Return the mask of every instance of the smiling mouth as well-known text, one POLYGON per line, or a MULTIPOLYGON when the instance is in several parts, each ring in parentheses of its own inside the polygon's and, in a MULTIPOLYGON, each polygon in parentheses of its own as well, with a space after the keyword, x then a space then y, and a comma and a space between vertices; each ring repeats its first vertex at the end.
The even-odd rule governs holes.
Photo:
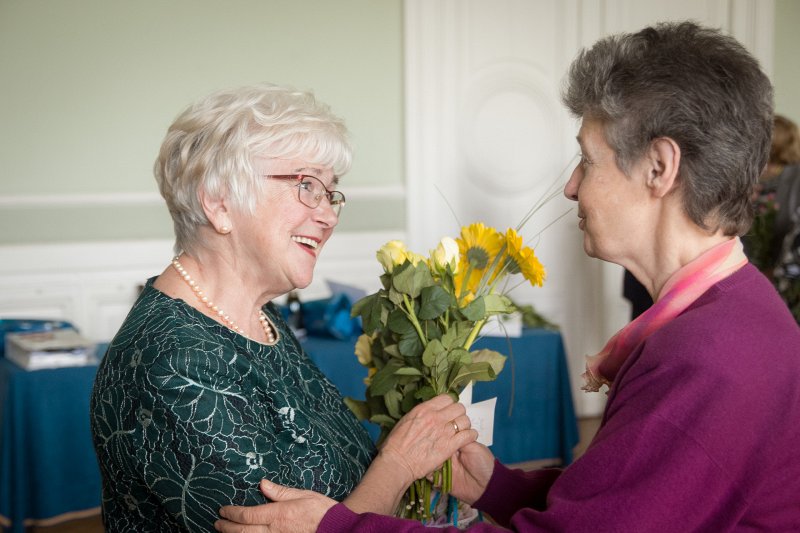
POLYGON ((292 236, 291 238, 293 241, 303 245, 311 249, 316 250, 319 245, 319 241, 310 238, 298 236, 292 236))

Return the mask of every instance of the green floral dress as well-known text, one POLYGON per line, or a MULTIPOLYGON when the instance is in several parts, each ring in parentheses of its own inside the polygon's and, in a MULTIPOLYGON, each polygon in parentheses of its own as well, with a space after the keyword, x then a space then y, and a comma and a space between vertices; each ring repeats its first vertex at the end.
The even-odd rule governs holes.
POLYGON ((227 504, 250 505, 265 503, 257 485, 263 477, 281 484, 317 491, 341 501, 360 480, 376 451, 367 433, 343 403, 341 395, 305 353, 272 303, 263 308, 279 331, 280 341, 274 346, 266 346, 238 335, 189 306, 154 289, 151 278, 110 346, 98 370, 91 401, 91 426, 103 482, 103 518, 107 531, 212 531, 220 507, 227 504))

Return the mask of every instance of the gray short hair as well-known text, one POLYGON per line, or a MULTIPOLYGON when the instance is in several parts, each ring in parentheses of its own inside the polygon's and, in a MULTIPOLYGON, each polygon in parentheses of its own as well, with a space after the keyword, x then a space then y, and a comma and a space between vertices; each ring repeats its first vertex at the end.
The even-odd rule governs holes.
POLYGON ((752 221, 751 195, 768 158, 772 126, 773 92, 771 84, 756 60, 734 38, 690 22, 656 24, 638 32, 607 37, 580 53, 571 66, 562 96, 563 102, 574 116, 597 119, 603 122, 608 143, 616 152, 617 163, 627 174, 635 161, 643 155, 653 140, 660 137, 672 138, 679 146, 682 154, 678 178, 685 211, 691 220, 700 227, 714 231, 721 228, 726 235, 744 235, 752 221))
POLYGON ((262 84, 219 91, 197 101, 180 114, 169 128, 154 166, 154 174, 173 220, 176 239, 174 251, 191 250, 200 244, 197 239, 197 228, 208 223, 197 194, 201 189, 215 197, 227 195, 233 207, 253 213, 257 195, 264 183, 256 174, 253 163, 255 157, 298 159, 333 169, 335 176, 341 176, 350 169, 352 154, 344 122, 332 113, 328 106, 316 100, 313 93, 270 84, 262 84))

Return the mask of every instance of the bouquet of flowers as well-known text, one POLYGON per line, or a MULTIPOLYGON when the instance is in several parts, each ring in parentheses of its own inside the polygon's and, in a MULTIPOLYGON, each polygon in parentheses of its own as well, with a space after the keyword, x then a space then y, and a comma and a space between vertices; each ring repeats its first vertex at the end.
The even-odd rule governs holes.
MULTIPOLYGON (((376 254, 383 268, 382 289, 360 300, 353 306, 352 316, 361 316, 364 332, 357 341, 355 351, 360 363, 368 368, 365 400, 346 398, 347 404, 361 420, 368 420, 381 426, 379 445, 399 419, 416 405, 445 392, 457 400, 459 392, 470 382, 494 380, 503 367, 506 356, 490 350, 470 350, 489 317, 515 312, 516 308, 507 295, 511 276, 519 274, 534 286, 541 286, 545 277, 544 269, 531 248, 523 244, 522 238, 513 228, 502 233, 481 223, 462 227, 459 238, 444 237, 427 258, 408 250, 401 241, 389 241, 376 254)), ((424 478, 416 481, 405 494, 398 515, 425 521, 431 520, 431 489, 438 486, 443 496, 451 490, 451 472, 449 459, 433 476, 433 481, 424 478)))

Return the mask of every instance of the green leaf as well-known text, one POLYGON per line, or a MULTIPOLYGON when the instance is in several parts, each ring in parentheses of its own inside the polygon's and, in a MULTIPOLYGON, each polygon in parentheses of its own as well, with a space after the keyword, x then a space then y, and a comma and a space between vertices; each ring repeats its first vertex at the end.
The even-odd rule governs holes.
POLYGON ((502 370, 508 357, 495 351, 486 349, 483 349, 472 352, 472 362, 486 362, 490 364, 495 375, 498 375, 502 370))
POLYGON ((463 346, 470 333, 473 326, 472 322, 455 322, 441 338, 442 343, 446 348, 450 349, 463 346))
POLYGON ((439 317, 447 310, 451 303, 452 299, 451 295, 444 290, 441 286, 437 285, 423 288, 420 294, 421 304, 418 316, 422 320, 433 319, 439 317))
POLYGON ((403 387, 403 398, 401 402, 401 409, 404 414, 411 410, 419 401, 415 398, 415 394, 418 389, 418 382, 413 382, 415 383, 410 383, 403 387))
POLYGON ((485 310, 486 314, 505 314, 514 312, 516 308, 512 301, 507 297, 501 294, 488 294, 483 297, 485 310))
POLYGON ((421 323, 422 329, 427 339, 441 339, 443 333, 436 320, 426 320, 421 323))
POLYGON ((354 303, 351 309, 351 317, 356 317, 364 314, 366 308, 370 306, 375 298, 377 298, 379 293, 376 293, 365 296, 354 303))
POLYGON ((462 348, 453 348, 448 354, 448 362, 452 364, 469 364, 473 362, 471 353, 466 350, 462 348))
POLYGON ((395 372, 395 375, 402 376, 423 376, 422 372, 416 368, 412 367, 402 367, 395 372))
POLYGON ((435 376, 435 382, 439 384, 446 384, 446 379, 451 367, 449 360, 449 352, 445 351, 437 354, 435 365, 435 371, 433 371, 435 376))
POLYGON ((445 351, 445 347, 440 340, 434 339, 429 342, 424 351, 422 355, 422 361, 425 366, 430 367, 434 366, 435 362, 437 358, 438 354, 445 351))
POLYGON ((362 400, 358 400, 350 397, 344 397, 344 402, 347 407, 351 410, 358 420, 362 421, 369 419, 370 414, 370 410, 367 402, 362 400))
POLYGON ((354 307, 350 314, 354 316, 360 315, 362 318, 362 325, 365 333, 371 334, 382 326, 384 322, 383 316, 385 299, 381 297, 379 297, 377 293, 358 301, 358 307, 354 307))
POLYGON ((399 379, 395 375, 396 370, 400 367, 401 363, 394 360, 391 360, 381 369, 374 375, 370 387, 371 394, 374 396, 382 396, 395 387, 399 379))
POLYGON ((402 394, 397 390, 389 390, 384 396, 384 401, 388 412, 391 417, 395 419, 399 419, 402 415, 400 411, 400 403, 402 399, 402 394))
POLYGON ((479 321, 486 317, 487 314, 484 302, 484 297, 478 297, 460 311, 468 320, 475 321, 479 321))
POLYGON ((454 390, 465 385, 471 381, 491 381, 495 379, 496 375, 488 362, 477 362, 472 364, 463 366, 455 377, 448 386, 449 389, 454 390))
POLYGON ((399 306, 403 305, 404 299, 402 293, 391 287, 388 293, 388 298, 394 305, 399 306))
POLYGON ((415 330, 410 333, 404 334, 398 344, 399 353, 406 357, 419 357, 423 351, 422 343, 415 330))
POLYGON ((417 390, 414 394, 414 397, 422 402, 429 400, 437 395, 431 386, 426 385, 417 390))
POLYGON ((367 397, 366 399, 369 410, 370 417, 371 417, 377 414, 386 414, 386 408, 385 403, 382 396, 373 396, 368 388, 367 393, 367 397))
POLYGON ((384 353, 385 353, 393 357, 400 358, 402 357, 399 351, 397 344, 390 344, 392 345, 388 345, 383 348, 384 353))
POLYGON ((369 418, 369 421, 384 427, 391 428, 396 424, 396 420, 388 415, 380 414, 378 415, 374 415, 369 418))
POLYGON ((404 293, 414 298, 418 297, 423 288, 434 285, 435 283, 428 267, 422 260, 417 265, 406 268, 393 276, 392 285, 398 291, 404 293))
POLYGON ((396 333, 403 335, 409 333, 415 333, 415 329, 413 324, 402 309, 396 308, 389 313, 387 325, 390 330, 396 333))

